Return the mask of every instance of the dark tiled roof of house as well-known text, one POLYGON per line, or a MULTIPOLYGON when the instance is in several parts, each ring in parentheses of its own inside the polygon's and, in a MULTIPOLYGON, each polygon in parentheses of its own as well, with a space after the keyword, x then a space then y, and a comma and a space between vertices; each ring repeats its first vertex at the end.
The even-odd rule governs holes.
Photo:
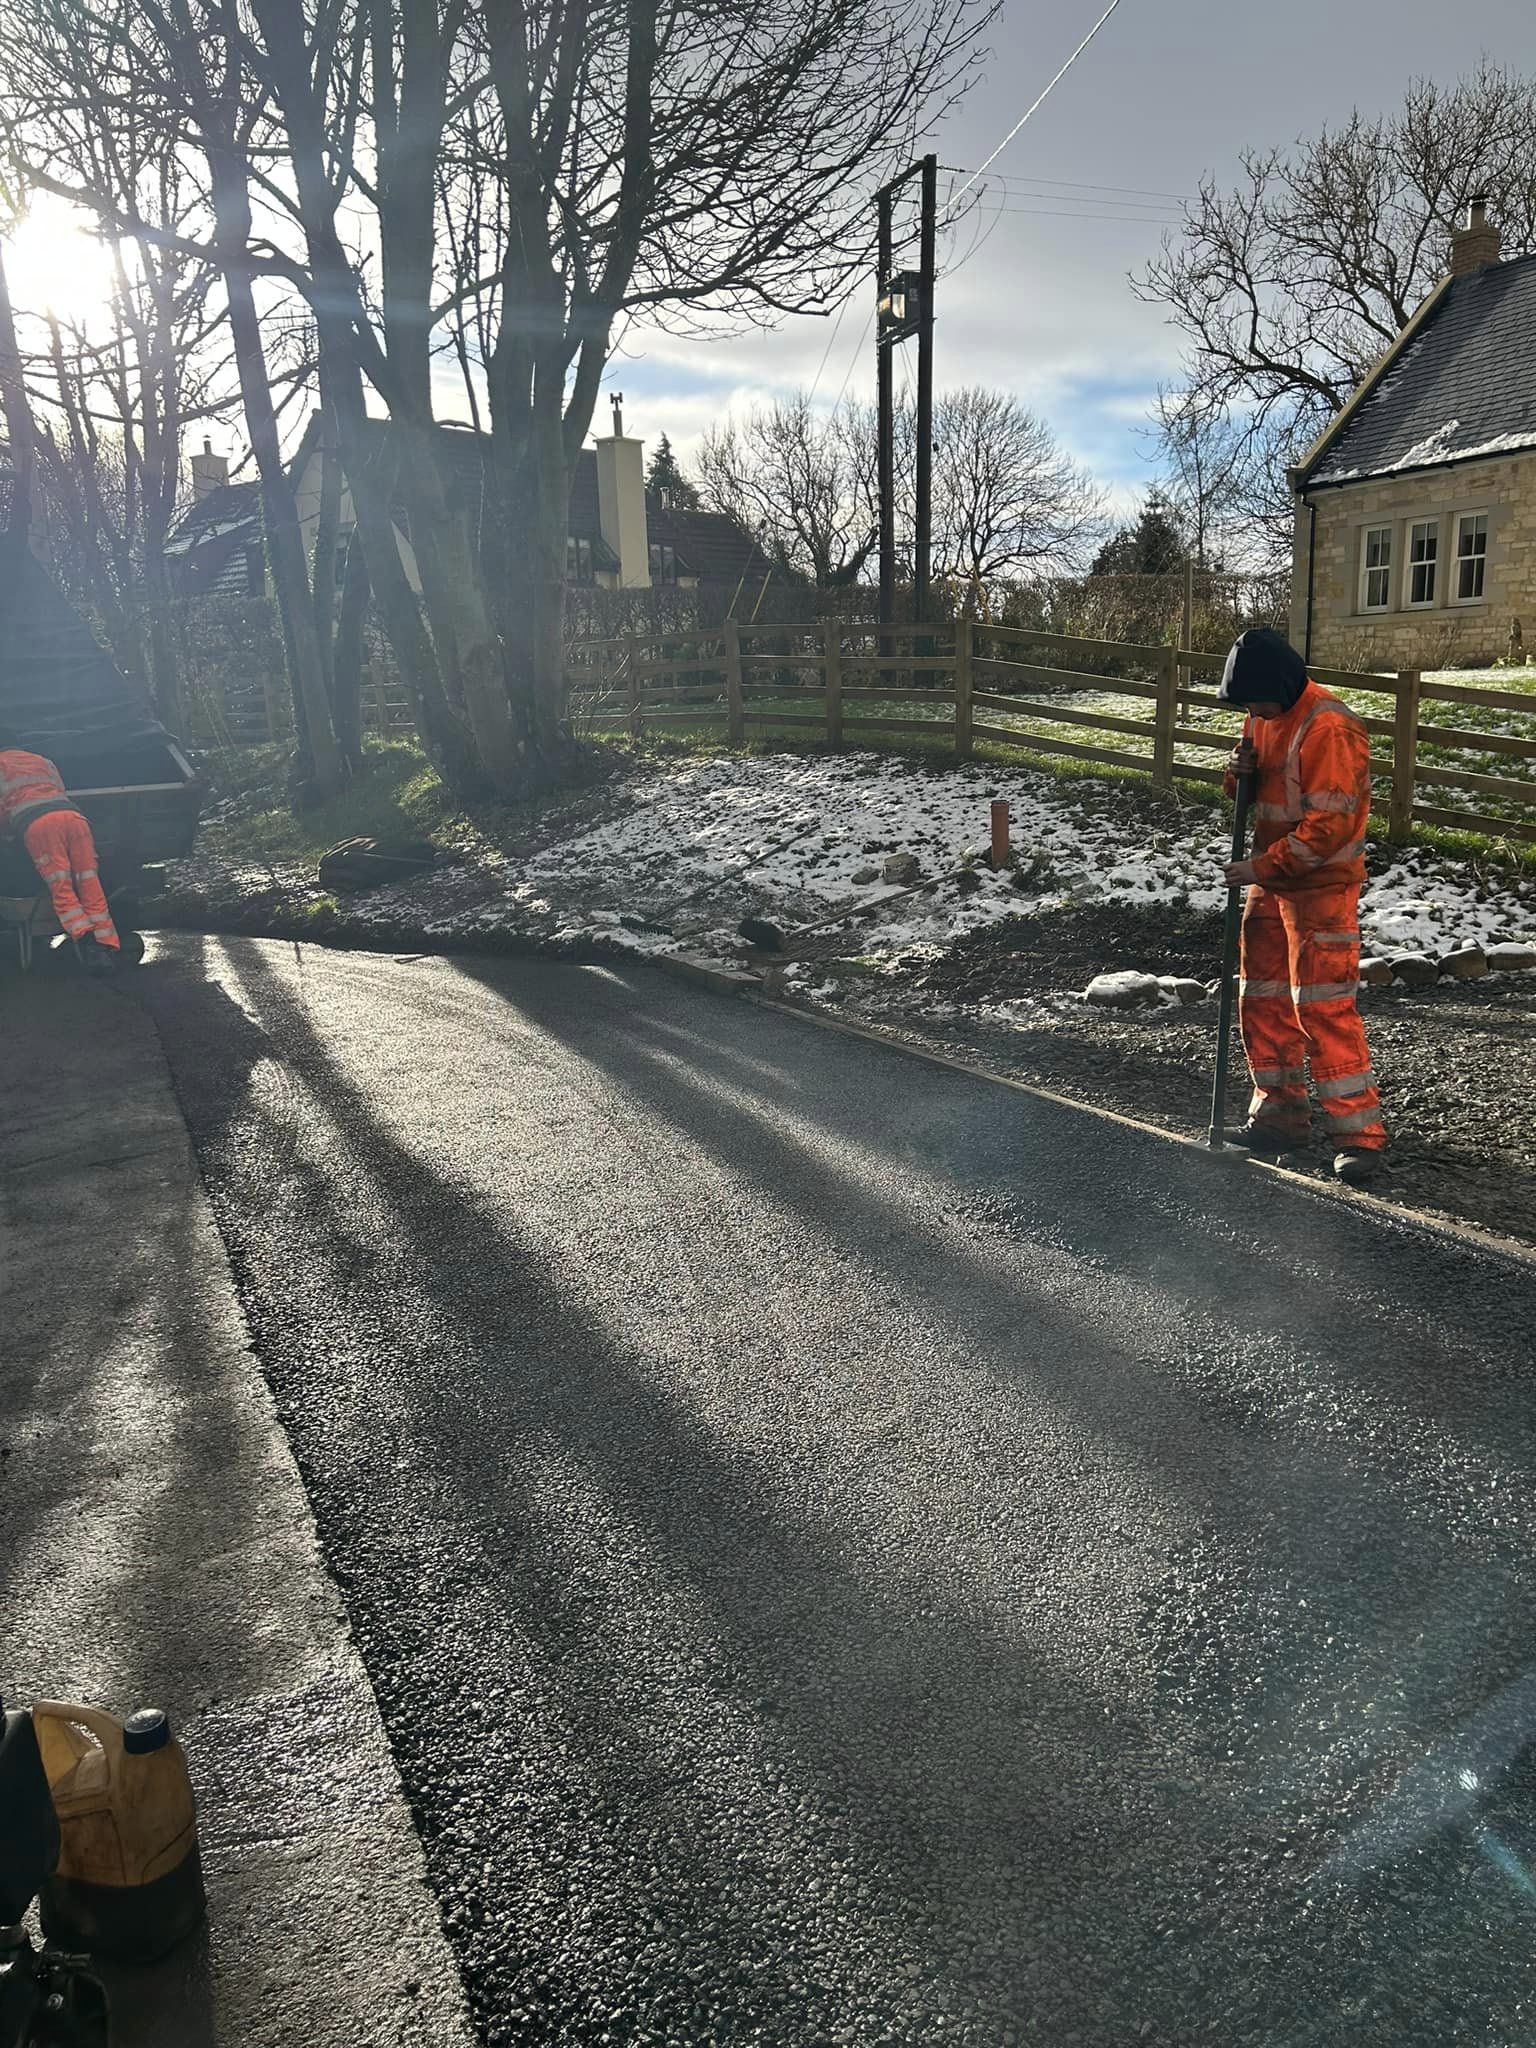
POLYGON ((749 534, 728 515, 663 505, 655 493, 647 492, 647 525, 650 544, 670 544, 675 552, 679 574, 696 576, 703 582, 734 582, 753 577, 760 579, 770 572, 770 562, 749 534))
POLYGON ((168 539, 167 553, 183 553, 216 539, 234 535, 248 527, 260 530, 261 518, 260 489, 257 481, 218 485, 196 501, 175 525, 168 539))
MULTIPOLYGON (((489 437, 467 426, 440 425, 434 430, 449 499, 469 509, 477 522, 485 502, 485 465, 490 449, 489 437)), ((591 448, 578 453, 572 488, 567 531, 572 538, 590 540, 595 568, 617 570, 619 561, 602 537, 600 522, 596 454, 591 448)), ((390 421, 370 418, 365 431, 369 440, 378 443, 392 431, 390 421)))
POLYGON ((1528 256, 1454 280, 1444 298, 1304 476, 1304 487, 1337 484, 1437 466, 1536 446, 1536 256, 1528 256))

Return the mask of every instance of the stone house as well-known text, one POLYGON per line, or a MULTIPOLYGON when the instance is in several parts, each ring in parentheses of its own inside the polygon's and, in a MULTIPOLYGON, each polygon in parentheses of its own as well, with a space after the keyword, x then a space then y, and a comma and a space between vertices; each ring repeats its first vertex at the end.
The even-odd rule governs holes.
POLYGON ((1296 509, 1291 639, 1319 664, 1375 670, 1487 665, 1536 625, 1536 255, 1502 262, 1498 228, 1487 220, 1484 201, 1472 200, 1467 224, 1452 237, 1449 271, 1291 474, 1296 509))

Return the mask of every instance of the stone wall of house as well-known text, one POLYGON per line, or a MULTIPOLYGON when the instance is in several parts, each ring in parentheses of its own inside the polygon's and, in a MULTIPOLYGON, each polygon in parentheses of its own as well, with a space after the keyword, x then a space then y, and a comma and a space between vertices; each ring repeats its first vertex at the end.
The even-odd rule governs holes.
MULTIPOLYGON (((1378 670, 1486 665, 1509 652, 1512 623, 1518 621, 1527 644, 1536 650, 1536 453, 1529 451, 1451 469, 1319 490, 1311 497, 1316 509, 1311 658, 1322 665, 1378 670), (1405 522, 1430 517, 1441 521, 1437 603, 1432 609, 1404 609, 1405 522), (1489 527, 1484 596, 1480 604, 1454 604, 1456 519, 1469 512, 1487 512, 1489 527), (1365 526, 1393 524, 1392 611, 1360 611, 1361 534, 1365 526)), ((1296 525, 1291 637, 1299 648, 1306 642, 1308 512, 1300 505, 1296 525)))

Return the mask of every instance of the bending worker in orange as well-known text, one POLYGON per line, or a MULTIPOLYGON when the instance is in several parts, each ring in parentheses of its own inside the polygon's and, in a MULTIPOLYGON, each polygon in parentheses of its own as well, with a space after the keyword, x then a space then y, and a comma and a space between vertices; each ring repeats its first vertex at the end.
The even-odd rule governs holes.
POLYGON ((68 799, 61 775, 52 760, 22 748, 18 735, 0 728, 0 829, 19 834, 48 891, 55 913, 85 966, 101 969, 113 965, 121 945, 99 878, 96 848, 88 821, 68 799))
POLYGON ((1309 1073, 1340 1180, 1359 1184, 1372 1176, 1388 1141, 1356 999, 1360 946, 1358 907, 1370 797, 1369 742, 1363 722, 1330 692, 1308 678, 1304 661, 1281 635, 1267 628, 1244 632, 1229 653, 1219 695, 1248 712, 1243 737, 1230 760, 1226 788, 1233 795, 1238 773, 1257 771, 1253 858, 1226 864, 1228 886, 1250 885, 1242 922, 1239 1019, 1254 1086, 1248 1122, 1227 1141, 1269 1158, 1307 1147, 1311 1137, 1309 1073))

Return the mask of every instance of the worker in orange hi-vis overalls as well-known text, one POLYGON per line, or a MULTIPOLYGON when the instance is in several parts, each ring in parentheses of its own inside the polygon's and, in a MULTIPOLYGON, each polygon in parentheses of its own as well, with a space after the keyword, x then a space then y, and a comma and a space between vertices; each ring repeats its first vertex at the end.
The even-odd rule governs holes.
POLYGON ((57 766, 45 756, 21 748, 16 734, 0 729, 0 829, 18 833, 48 890, 58 920, 86 966, 103 967, 113 965, 121 944, 99 879, 96 846, 87 820, 69 800, 57 766))
POLYGON ((1227 790, 1232 795, 1238 773, 1257 772, 1253 858, 1226 864, 1228 886, 1250 885, 1242 923, 1239 1018, 1254 1085, 1248 1122, 1227 1141, 1275 1158, 1308 1145, 1312 1122, 1308 1075, 1340 1180, 1359 1184, 1372 1176, 1388 1143, 1357 1000, 1360 942, 1358 911, 1371 792, 1368 733, 1360 718, 1308 676, 1303 659, 1280 634, 1266 628, 1243 633, 1228 656, 1219 696, 1247 712, 1243 736, 1229 763, 1227 790))

